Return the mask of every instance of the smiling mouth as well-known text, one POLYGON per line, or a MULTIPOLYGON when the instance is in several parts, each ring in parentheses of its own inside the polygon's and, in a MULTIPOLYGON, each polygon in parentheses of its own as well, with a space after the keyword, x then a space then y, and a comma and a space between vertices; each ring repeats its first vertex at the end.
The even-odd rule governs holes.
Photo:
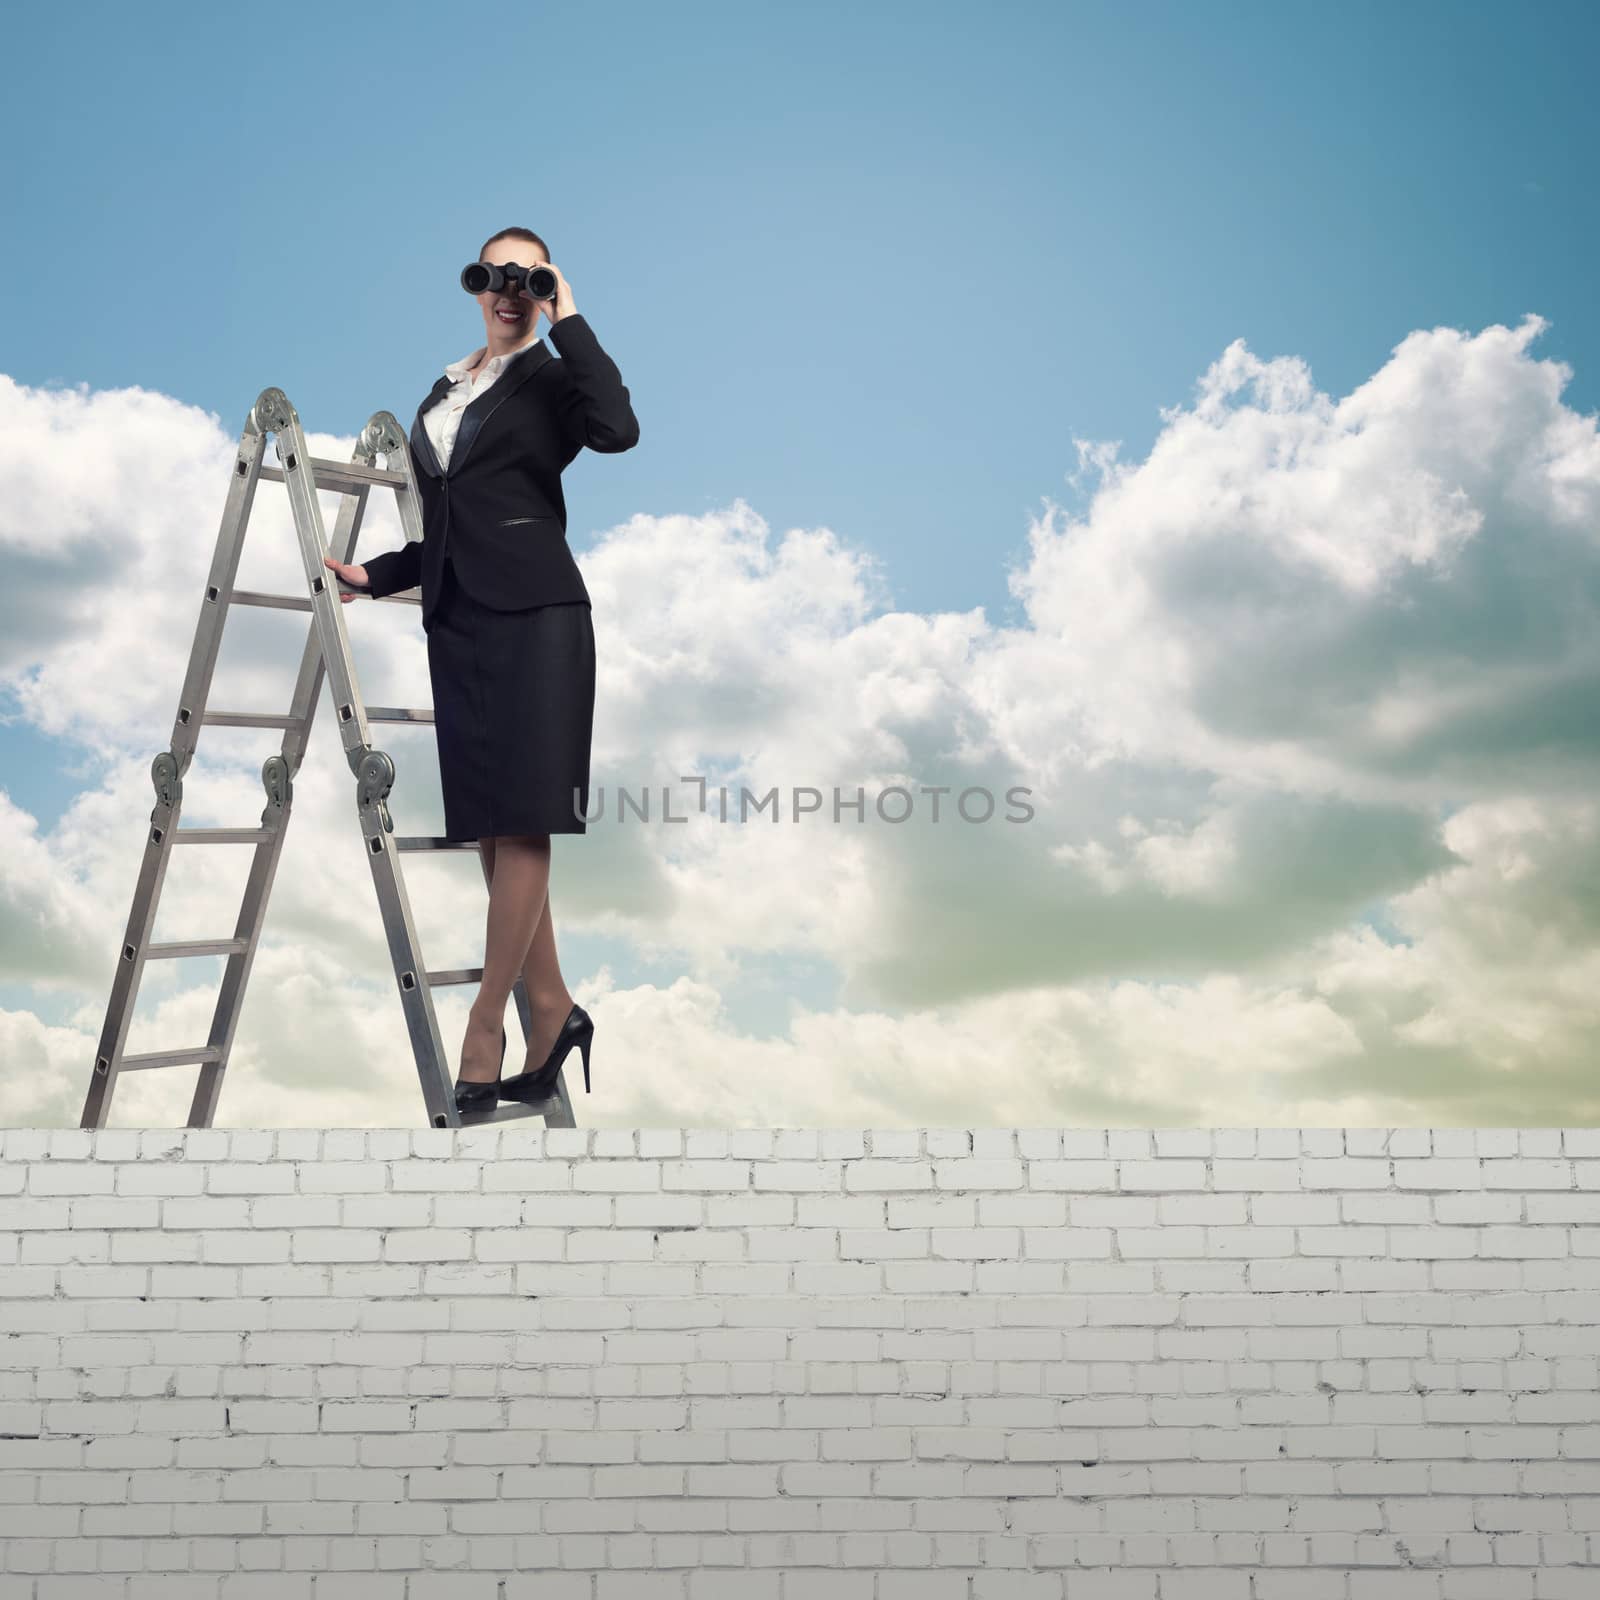
POLYGON ((496 316, 502 321, 522 321, 523 312, 519 309, 496 308, 496 316))

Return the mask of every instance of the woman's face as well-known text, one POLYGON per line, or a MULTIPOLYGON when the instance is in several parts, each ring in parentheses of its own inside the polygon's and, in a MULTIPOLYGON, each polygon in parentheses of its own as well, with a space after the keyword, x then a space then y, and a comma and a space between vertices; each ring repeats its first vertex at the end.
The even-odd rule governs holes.
MULTIPOLYGON (((511 348, 526 341, 533 330, 538 310, 536 303, 524 293, 518 293, 508 284, 498 291, 486 291, 476 296, 482 309, 490 354, 511 348), (506 311, 516 312, 514 321, 501 313, 506 311)), ((481 257, 483 261, 503 266, 514 262, 525 267, 546 262, 547 256, 531 241, 514 238, 492 241, 481 257)))

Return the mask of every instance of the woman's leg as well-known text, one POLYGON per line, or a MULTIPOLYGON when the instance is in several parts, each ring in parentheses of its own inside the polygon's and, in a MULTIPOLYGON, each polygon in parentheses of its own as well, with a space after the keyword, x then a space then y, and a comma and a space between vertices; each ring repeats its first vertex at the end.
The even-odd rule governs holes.
POLYGON ((469 1017, 460 1076, 470 1081, 488 1081, 495 1078, 507 1000, 520 970, 533 1012, 531 1034, 524 1070, 542 1066, 574 1002, 560 972, 549 901, 550 838, 549 834, 480 839, 478 849, 488 868, 490 888, 483 981, 469 1017))
MULTIPOLYGON (((545 903, 521 972, 531 1009, 531 1041, 527 1049, 524 1070, 535 1070, 543 1064, 575 1002, 561 973, 553 925, 552 900, 547 886, 545 903)), ((495 839, 480 840, 480 851, 486 863, 491 881, 494 873, 495 839)))
POLYGON ((463 1041, 459 1076, 466 1081, 491 1082, 499 1071, 500 1039, 509 993, 526 958, 547 894, 550 847, 548 835, 497 836, 487 912, 483 974, 478 994, 470 1010, 463 1041))

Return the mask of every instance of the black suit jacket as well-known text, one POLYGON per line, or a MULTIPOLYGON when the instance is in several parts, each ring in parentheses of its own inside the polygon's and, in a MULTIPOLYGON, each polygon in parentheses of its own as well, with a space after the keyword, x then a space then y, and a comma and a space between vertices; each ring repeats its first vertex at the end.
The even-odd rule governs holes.
POLYGON ((419 408, 410 433, 411 456, 423 515, 424 538, 364 561, 371 596, 381 597, 421 585, 423 630, 430 629, 440 590, 447 546, 461 585, 491 609, 510 610, 559 601, 590 601, 587 589, 566 540, 566 511, 560 479, 564 469, 583 447, 614 454, 636 445, 640 430, 619 371, 581 314, 572 312, 550 325, 546 335, 561 354, 558 361, 539 338, 517 352, 490 386, 463 410, 447 469, 441 467, 422 419, 453 385, 442 375, 419 408))

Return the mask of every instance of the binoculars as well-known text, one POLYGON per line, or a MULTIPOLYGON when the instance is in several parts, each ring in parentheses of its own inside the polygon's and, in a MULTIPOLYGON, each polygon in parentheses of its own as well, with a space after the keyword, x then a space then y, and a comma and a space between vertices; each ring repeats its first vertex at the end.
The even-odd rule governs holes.
POLYGON ((551 299, 557 292, 557 277, 548 265, 540 264, 526 268, 514 262, 500 265, 479 260, 469 264, 461 270, 460 280, 463 289, 474 296, 487 291, 500 292, 509 286, 515 291, 524 291, 535 300, 551 299))

